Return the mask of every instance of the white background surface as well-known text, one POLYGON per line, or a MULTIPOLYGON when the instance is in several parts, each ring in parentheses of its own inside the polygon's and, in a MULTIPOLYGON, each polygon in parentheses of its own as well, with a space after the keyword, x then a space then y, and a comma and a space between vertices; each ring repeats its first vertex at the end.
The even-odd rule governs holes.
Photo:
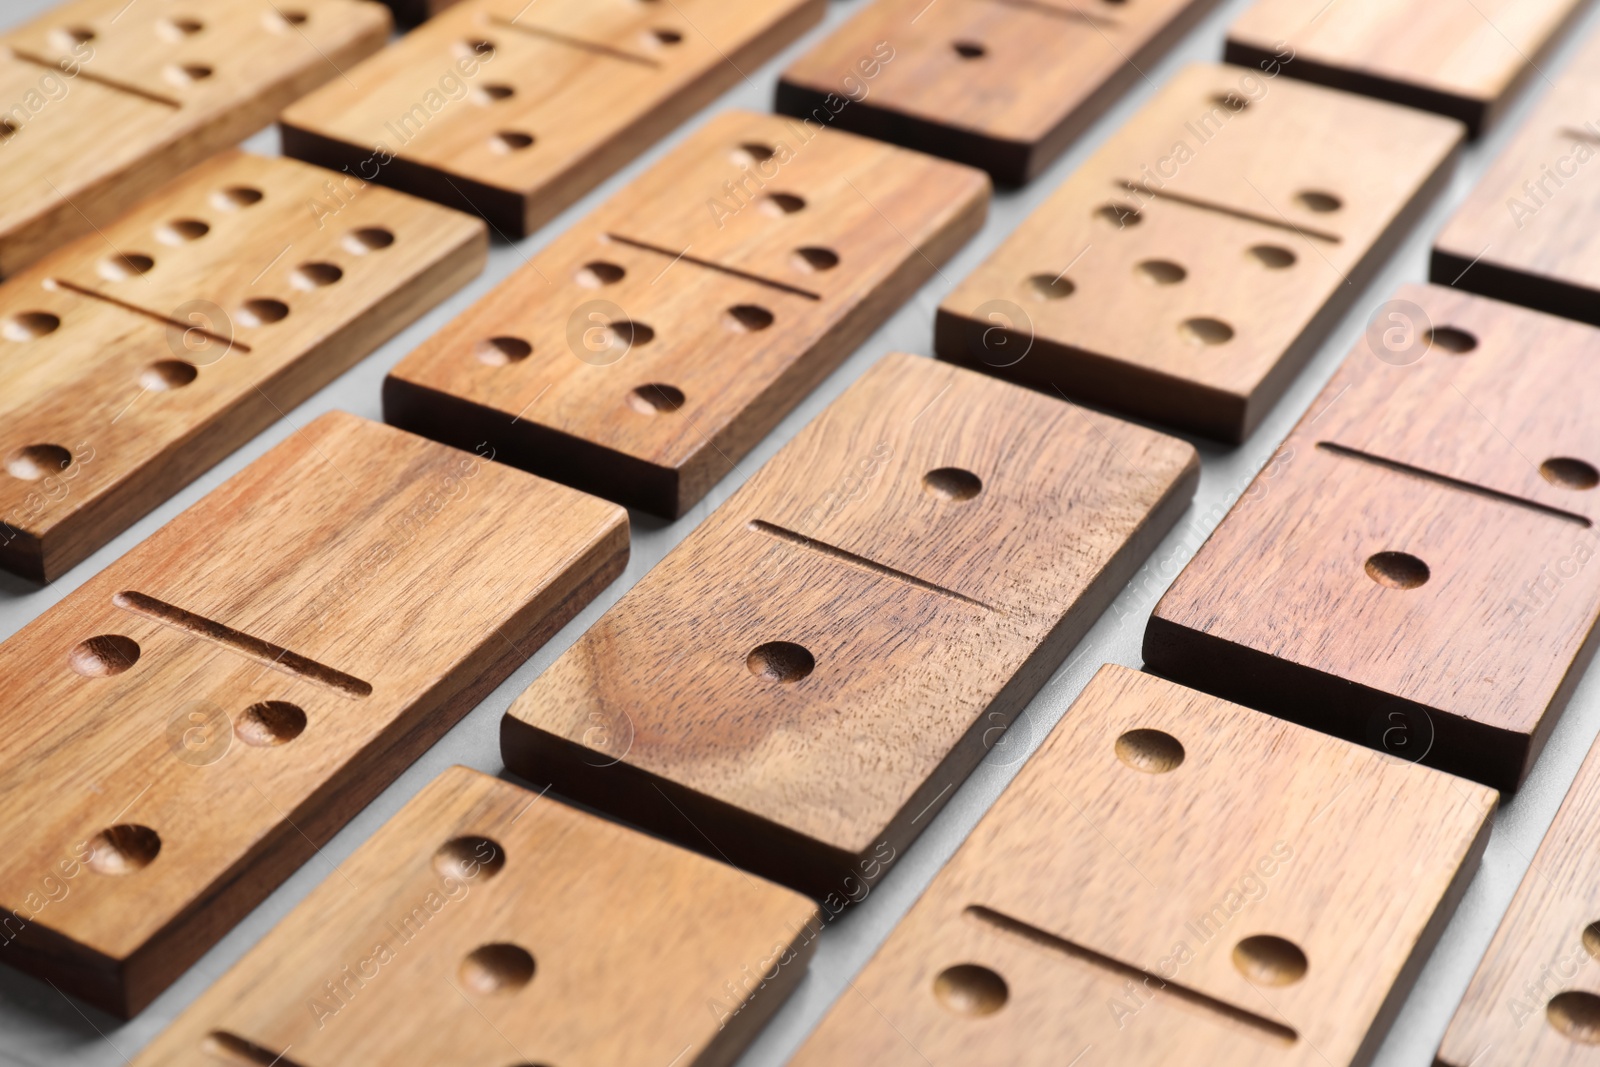
MULTIPOLYGON (((0 967, 0 1062, 41 1067, 99 1067, 123 1063, 221 974, 403 804, 444 768, 459 763, 499 774, 498 723, 510 701, 743 480, 735 471, 686 517, 672 525, 636 516, 628 572, 448 734, 138 1018, 126 1024, 69 1000, 44 984, 0 967)), ((825 931, 808 977, 740 1063, 744 1067, 779 1065, 794 1051, 1018 770, 1018 750, 1035 748, 1102 662, 1139 666, 1143 624, 1156 598, 1154 585, 1128 589, 1021 717, 1009 742, 996 749, 871 895, 825 931)), ((866 1, 834 0, 827 21, 720 100, 527 241, 493 247, 486 273, 54 584, 42 590, 0 573, 0 637, 9 636, 235 472, 314 417, 333 408, 380 419, 379 386, 388 369, 547 243, 714 114, 731 106, 769 111, 778 72, 866 1)), ((1526 785, 1499 813, 1483 865, 1376 1060, 1380 1067, 1426 1067, 1450 1017, 1600 724, 1600 682, 1590 676, 1581 686, 1526 785)), ((1198 440, 1205 467, 1193 510, 1152 559, 1163 588, 1210 525, 1204 517, 1241 491, 1362 335, 1367 319, 1404 282, 1425 280, 1429 242, 1549 84, 1537 76, 1492 136, 1468 148, 1454 183, 1364 292, 1284 399, 1245 445, 1231 450, 1198 440)), ((1148 65, 1132 91, 1030 188, 997 195, 987 227, 738 467, 752 473, 805 423, 888 350, 931 354, 933 315, 938 302, 1096 147, 1184 63, 1219 61, 1226 28, 1252 0, 1227 0, 1161 62, 1148 65)), ((1540 68, 1552 79, 1564 68, 1576 42, 1600 23, 1595 11, 1540 68)), ((0 29, 50 9, 51 0, 2 0, 0 29)), ((277 134, 268 130, 246 143, 253 151, 277 153, 277 134)), ((1481 19, 1476 4, 1460 0, 1460 19, 1481 19)), ((1089 1054, 1081 1067, 1113 1062, 1089 1054)))

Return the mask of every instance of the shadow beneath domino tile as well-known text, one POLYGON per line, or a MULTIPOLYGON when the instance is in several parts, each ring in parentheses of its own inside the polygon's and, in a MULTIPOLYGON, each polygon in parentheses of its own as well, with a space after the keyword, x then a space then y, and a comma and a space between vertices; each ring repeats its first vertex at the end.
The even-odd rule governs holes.
POLYGON ((631 528, 635 533, 653 533, 668 529, 680 520, 672 520, 634 509, 629 509, 629 516, 631 528))
MULTIPOLYGON (((494 775, 502 781, 522 788, 534 795, 527 811, 535 804, 557 804, 577 810, 646 837, 698 854, 722 866, 730 866, 749 877, 770 880, 735 863, 703 829, 679 809, 682 820, 678 825, 676 834, 662 832, 560 792, 553 786, 540 786, 504 766, 494 775)), ((863 890, 859 898, 852 899, 842 891, 823 894, 810 893, 797 886, 795 891, 812 898, 819 907, 818 934, 834 927, 847 931, 858 925, 852 920, 863 912, 856 906, 875 893, 882 893, 889 885, 898 885, 903 879, 895 876, 904 866, 891 863, 884 867, 884 873, 863 890)), ((833 936, 848 937, 855 936, 847 932, 833 936)), ((906 900, 906 908, 914 900, 914 896, 906 900)))
MULTIPOLYGON (((520 787, 538 796, 537 803, 553 803, 572 808, 644 836, 679 848, 683 848, 745 873, 744 869, 730 862, 724 854, 719 854, 718 846, 708 838, 696 843, 687 832, 683 839, 677 839, 558 791, 554 788, 537 785, 503 766, 496 776, 501 780, 520 787)), ((684 827, 685 831, 697 829, 685 816, 684 827)))
POLYGON ((40 591, 44 587, 38 582, 23 578, 5 571, 0 571, 0 599, 17 599, 40 591))
MULTIPOLYGON (((127 1023, 97 1008, 71 998, 48 983, 7 967, 0 966, 0 1033, 23 1039, 13 1046, 50 1051, 49 1062, 66 1062, 70 1056, 87 1047, 105 1042, 121 1055, 115 1033, 127 1023)), ((5 950, 0 946, 0 961, 5 950)))
POLYGON ((495 776, 502 781, 519 787, 537 796, 540 802, 549 801, 572 808, 656 840, 675 845, 680 843, 646 828, 577 799, 565 795, 550 787, 537 785, 503 766, 495 776))

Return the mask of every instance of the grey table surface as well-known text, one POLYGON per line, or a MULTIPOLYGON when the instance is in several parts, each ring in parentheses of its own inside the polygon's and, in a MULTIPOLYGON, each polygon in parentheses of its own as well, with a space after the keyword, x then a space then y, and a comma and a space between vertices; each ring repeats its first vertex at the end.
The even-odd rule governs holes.
MULTIPOLYGON (((1029 188, 997 195, 984 230, 840 367, 688 515, 671 525, 635 515, 631 561, 625 574, 499 687, 136 1019, 125 1023, 68 999, 47 985, 0 966, 0 1063, 45 1067, 112 1067, 132 1057, 435 775, 456 763, 499 774, 498 722, 511 700, 774 452, 883 354, 894 350, 931 354, 933 314, 940 299, 982 261, 1077 166, 1185 64, 1220 61, 1226 29, 1253 0, 1225 0, 1161 61, 1146 65, 1131 91, 1029 188)), ((870 895, 829 926, 798 990, 740 1060, 741 1067, 770 1067, 788 1059, 925 888, 1102 663, 1139 666, 1143 624, 1161 591, 1281 441, 1364 331, 1373 312, 1403 283, 1426 280, 1429 243, 1566 64, 1582 38, 1600 28, 1600 10, 1594 10, 1573 30, 1489 137, 1469 147, 1449 188, 1355 302, 1272 413, 1244 445, 1232 449, 1197 440, 1204 466, 1193 509, 1012 727, 1011 737, 990 755, 870 895)), ((492 247, 486 272, 55 583, 43 589, 0 574, 0 639, 9 636, 241 468, 318 415, 337 408, 380 420, 380 384, 388 368, 520 266, 529 255, 636 176, 715 114, 732 107, 770 111, 778 72, 867 1, 833 0, 824 26, 814 30, 528 240, 492 247)), ((1425 1067, 1600 725, 1600 672, 1593 672, 1580 686, 1526 784, 1498 813, 1482 866, 1376 1058, 1377 1067, 1425 1067)), ((53 0, 2 0, 0 29, 48 11, 53 0)), ((277 132, 267 129, 245 143, 253 151, 278 154, 277 132)), ((1484 17, 1472 0, 1460 0, 1461 19, 1484 17)))

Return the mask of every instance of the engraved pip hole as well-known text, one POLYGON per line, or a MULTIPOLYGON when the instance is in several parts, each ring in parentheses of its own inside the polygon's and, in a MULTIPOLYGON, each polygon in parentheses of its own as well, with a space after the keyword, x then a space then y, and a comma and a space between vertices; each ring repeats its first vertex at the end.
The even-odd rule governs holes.
MULTIPOLYGON (((7 455, 6 472, 22 480, 37 480, 71 465, 71 455, 57 444, 28 445, 7 455)), ((136 382, 144 392, 168 392, 186 387, 198 379, 199 367, 185 360, 165 359, 153 362, 141 370, 136 382)), ((61 327, 60 317, 50 312, 32 311, 10 316, 0 327, 0 338, 21 343, 40 339, 61 327)), ((141 277, 155 269, 157 257, 142 251, 116 252, 97 263, 96 272, 107 282, 121 282, 141 277)), ((158 243, 177 248, 200 240, 212 232, 212 224, 201 218, 181 216, 156 226, 152 234, 158 243)), ((332 286, 344 278, 344 268, 328 261, 309 261, 294 267, 289 280, 294 289, 309 293, 332 286)), ((254 329, 282 321, 291 313, 288 303, 271 297, 246 300, 234 313, 234 322, 254 329)), ((353 229, 341 239, 341 246, 350 254, 360 256, 389 247, 396 241, 393 232, 379 226, 353 229)), ((239 185, 215 190, 208 199, 213 209, 229 214, 251 208, 266 198, 260 189, 239 185)))
MULTIPOLYGON (((615 357, 597 365, 612 364, 636 347, 651 343, 656 337, 654 328, 625 316, 591 315, 580 336, 586 349, 595 354, 615 353, 615 357)), ((628 389, 623 398, 628 409, 647 417, 679 412, 689 400, 681 388, 668 382, 645 382, 628 389)), ((506 334, 477 341, 470 352, 483 365, 501 367, 523 362, 534 348, 526 339, 506 334)), ((723 310, 718 318, 723 329, 734 335, 753 335, 768 331, 777 320, 772 310, 758 304, 737 304, 723 310)), ((842 259, 835 250, 819 245, 802 245, 788 254, 788 267, 796 274, 813 275, 836 269, 842 259)), ((593 260, 576 270, 572 280, 583 289, 600 290, 618 285, 629 275, 626 267, 608 260, 593 260)), ((752 200, 758 213, 778 220, 805 211, 808 202, 795 193, 772 191, 752 200)), ((730 162, 746 171, 764 167, 777 157, 777 150, 759 142, 739 143, 729 155, 730 162)), ((672 45, 682 40, 676 31, 651 31, 658 43, 672 45)), ((492 48, 491 43, 466 41, 461 47, 481 53, 492 48)))
MULTIPOLYGON (((537 968, 533 957, 525 948, 509 942, 492 942, 476 946, 461 959, 454 976, 465 994, 486 999, 512 995, 529 984, 537 968)), ((505 850, 492 838, 468 834, 451 839, 435 851, 431 859, 432 869, 441 877, 474 884, 494 878, 505 866, 505 850)), ((227 1031, 214 1030, 201 1039, 202 1051, 237 1067, 300 1067, 299 1062, 288 1058, 289 1048, 269 1048, 227 1031)))
MULTIPOLYGON (((942 969, 932 983, 931 994, 948 1012, 971 1019, 980 1019, 1000 1012, 1011 998, 1011 989, 1003 976, 991 966, 965 961, 942 969)), ((1304 978, 1310 966, 1304 952, 1294 942, 1274 934, 1255 933, 1235 943, 1231 955, 1233 966, 1253 986, 1278 988, 1293 985, 1304 978)), ((1122 733, 1113 744, 1113 753, 1128 769, 1142 774, 1159 775, 1174 772, 1185 762, 1185 749, 1178 738, 1160 729, 1137 728, 1122 733)), ((1136 969, 1089 951, 1094 965, 1114 970, 1119 976, 1136 969)), ((1063 942, 1060 946, 1076 957, 1087 950, 1063 942)), ((1600 1040, 1600 1029, 1596 1029, 1596 1040, 1600 1040)))
MULTIPOLYGON (((1291 941, 1275 935, 1257 934, 1242 939, 1233 948, 1232 959, 1238 972, 1254 985, 1276 987, 1291 985, 1302 979, 1308 970, 1308 962, 1303 951, 1291 941)), ((1146 774, 1159 775, 1176 771, 1186 760, 1186 751, 1180 740, 1165 731, 1149 728, 1137 728, 1123 733, 1114 742, 1113 749, 1118 759, 1131 770, 1146 774)))
MULTIPOLYGON (((4 470, 10 477, 25 481, 37 481, 67 469, 72 463, 72 453, 65 447, 52 443, 35 443, 14 448, 4 456, 4 470)), ((0 323, 0 338, 13 343, 24 344, 47 336, 62 326, 60 317, 48 311, 28 311, 12 315, 0 323)))
MULTIPOLYGON (((796 274, 809 275, 830 271, 838 267, 842 259, 836 249, 818 245, 809 245, 796 248, 789 257, 789 266, 796 274)), ((743 171, 754 171, 757 178, 768 178, 776 176, 776 168, 769 176, 768 167, 776 158, 777 150, 771 146, 755 142, 745 142, 737 146, 729 155, 730 161, 743 171)), ((779 191, 763 195, 755 201, 760 214, 776 219, 798 214, 807 208, 807 201, 797 194, 779 191)))
MULTIPOLYGON (((809 676, 816 668, 815 656, 803 645, 790 641, 770 641, 755 647, 746 655, 746 666, 750 673, 758 678, 783 685, 793 684, 809 676)), ((983 490, 983 484, 979 476, 968 470, 956 467, 941 467, 928 472, 922 480, 924 490, 931 496, 948 503, 964 503, 977 498, 983 490)))
MULTIPOLYGON (((1200 349, 1225 345, 1234 339, 1237 330, 1229 323, 1214 316, 1191 316, 1178 323, 1177 332, 1184 341, 1200 349)), ((1184 265, 1169 259, 1150 258, 1139 261, 1133 268, 1136 279, 1159 289, 1180 285, 1190 277, 1190 271, 1184 265)), ((1035 300, 1049 302, 1065 300, 1077 291, 1077 285, 1063 273, 1040 272, 1027 276, 1023 283, 1024 294, 1035 300)), ((1297 263, 1296 253, 1279 245, 1262 243, 1250 246, 1243 253, 1254 266, 1270 271, 1286 270, 1297 263)), ((1145 217, 1139 208, 1124 201, 1110 201, 1094 209, 1094 218, 1119 231, 1143 224, 1145 217)), ((1301 203, 1313 210, 1338 210, 1339 201, 1330 194, 1308 192, 1300 194, 1301 203)))
MULTIPOLYGON (((1568 990, 1556 994, 1547 1002, 1546 1019, 1550 1026, 1574 1042, 1589 1045, 1600 1045, 1600 996, 1582 990, 1568 990)), ((1585 927, 1581 935, 1581 943, 1589 956, 1600 960, 1600 922, 1594 922, 1585 927)))
MULTIPOLYGON (((141 824, 123 823, 103 829, 88 840, 87 866, 100 874, 118 876, 130 874, 147 867, 161 851, 161 839, 155 830, 141 824)), ((76 645, 68 654, 68 667, 81 676, 92 679, 115 676, 131 668, 140 659, 139 645, 127 636, 110 634, 92 637, 76 645)))
MULTIPOLYGON (((634 387, 626 395, 626 403, 635 412, 647 416, 676 413, 687 403, 686 393, 671 383, 651 382, 634 387)), ((770 329, 776 320, 774 313, 763 306, 752 304, 738 304, 725 309, 721 316, 721 325, 726 332, 737 335, 757 334, 770 329)), ((609 328, 618 334, 620 344, 628 348, 649 342, 655 335, 651 328, 635 322, 613 322, 609 328)), ((609 265, 591 264, 584 270, 596 278, 595 268, 609 265)), ((613 271, 621 272, 621 268, 612 266, 613 271)), ((620 280, 620 272, 614 277, 620 280)))
MULTIPOLYGON (((181 43, 203 31, 206 25, 199 19, 187 16, 174 16, 158 19, 153 27, 157 38, 168 43, 181 43)), ((162 69, 163 78, 175 87, 186 88, 211 77, 213 73, 211 66, 190 60, 166 63, 162 69)), ((49 37, 54 46, 64 51, 75 51, 77 47, 95 39, 97 35, 93 29, 85 26, 65 26, 51 31, 49 37)))
POLYGON ((1563 489, 1578 491, 1589 491, 1600 485, 1600 470, 1589 463, 1572 457, 1554 457, 1544 461, 1540 466, 1539 471, 1542 477, 1550 484, 1563 489))
MULTIPOLYGON (((1388 550, 1376 553, 1366 560, 1364 567, 1367 576, 1382 587, 1397 590, 1414 590, 1427 583, 1431 577, 1431 569, 1425 561, 1412 554, 1401 551, 1388 550)), ((1590 491, 1600 485, 1600 470, 1586 461, 1570 457, 1552 457, 1539 465, 1539 472, 1545 481, 1558 488, 1575 491, 1590 491)), ((1453 352, 1464 352, 1476 347, 1477 341, 1464 331, 1447 328, 1433 331, 1430 339, 1453 352), (1457 334, 1466 341, 1441 342, 1440 336, 1457 334)))
MULTIPOLYGON (((479 945, 466 954, 457 968, 457 979, 468 992, 487 997, 496 997, 515 993, 528 985, 534 977, 537 969, 533 955, 522 946, 507 941, 497 941, 479 945)), ((505 848, 491 838, 475 835, 464 835, 449 840, 434 853, 431 866, 440 876, 469 884, 494 878, 503 870, 506 860, 505 848)))
MULTIPOLYGON (((101 874, 121 877, 144 869, 158 857, 163 844, 157 831, 142 824, 122 823, 104 829, 89 838, 86 866, 101 874)), ((231 735, 250 747, 269 748, 286 744, 302 735, 308 722, 305 711, 297 705, 283 700, 258 701, 245 708, 231 725, 231 735)), ((143 655, 138 642, 122 634, 101 634, 81 641, 67 653, 67 667, 75 674, 91 680, 115 677, 131 669, 143 655)), ((207 734, 206 743, 214 741, 207 734)))
POLYGON ((1381 551, 1369 557, 1364 565, 1365 573, 1376 583, 1386 588, 1398 590, 1409 590, 1419 588, 1431 578, 1431 570, 1423 560, 1411 554, 1399 551, 1381 551))

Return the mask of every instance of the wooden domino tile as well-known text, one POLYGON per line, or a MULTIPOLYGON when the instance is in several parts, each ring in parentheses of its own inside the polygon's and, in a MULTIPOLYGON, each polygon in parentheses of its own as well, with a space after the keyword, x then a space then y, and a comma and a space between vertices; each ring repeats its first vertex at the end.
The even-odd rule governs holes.
POLYGON ((1600 238, 1596 238, 1593 218, 1600 209, 1600 192, 1586 174, 1600 147, 1600 33, 1590 39, 1501 156, 1493 164, 1438 237, 1432 255, 1431 278, 1435 281, 1600 326, 1600 238))
POLYGON ((1197 454, 1183 442, 946 364, 898 353, 885 358, 825 410, 635 587, 512 704, 502 726, 506 766, 530 780, 817 896, 857 892, 915 837, 1186 508, 1196 483, 1197 454))
POLYGON ((1130 5, 1122 0, 943 0, 877 0, 784 71, 777 90, 777 110, 984 168, 1002 185, 1017 186, 1032 180, 1140 76, 1140 67, 1153 61, 1210 9, 1213 0, 1154 0, 1130 5))
POLYGON ((488 1064, 624 1064, 725 1067, 804 976, 819 922, 816 905, 791 891, 478 772, 456 766, 428 785, 135 1059, 133 1067, 249 1067, 387 1063, 488 1064))
POLYGON ((1600 568, 1587 565, 1597 547, 1594 523, 1600 516, 1600 431, 1585 406, 1589 382, 1600 387, 1600 330, 1445 288, 1408 285, 1390 303, 1256 481, 1158 603, 1145 634, 1144 655, 1149 669, 1222 696, 1508 789, 1521 783, 1593 652, 1600 607, 1600 568))
POLYGON ((142 1008, 623 569, 629 549, 623 510, 474 455, 341 413, 330 413, 298 431, 1 645, 0 821, 11 829, 0 867, 0 959, 124 1017, 142 1008))
POLYGON ((465 0, 439 14, 355 71, 287 109, 281 119, 284 153, 481 214, 507 237, 525 237, 822 19, 827 0, 675 0, 671 5, 620 0, 465 0))
POLYGON ((979 171, 848 134, 804 128, 793 120, 732 111, 720 116, 400 363, 384 383, 385 416, 391 423, 465 448, 488 440, 502 460, 634 507, 674 519, 694 504, 981 226, 990 184, 979 171))
POLYGON ((1275 62, 1290 76, 1450 116, 1465 123, 1474 138, 1491 126, 1568 27, 1586 10, 1589 0, 1473 0, 1467 7, 1455 0, 1343 0, 1324 6, 1300 0, 1259 0, 1229 30, 1225 54, 1228 62, 1252 66, 1275 62))
POLYGON ((1600 984, 1595 965, 1600 948, 1600 868, 1593 845, 1593 828, 1600 815, 1600 749, 1591 750, 1535 856, 1446 1033, 1435 1062, 1437 1067, 1590 1067, 1597 1062, 1597 1021, 1600 1017, 1600 984))
POLYGON ((71 0, 0 37, 0 277, 7 277, 71 239, 106 225, 189 167, 267 125, 290 102, 383 47, 392 24, 386 8, 366 0, 230 0, 223 4, 179 0, 71 0))
POLYGON ((1216 65, 1186 68, 940 304, 935 340, 939 356, 1026 384, 1232 443, 1242 440, 1270 409, 1370 274, 1449 175, 1462 128, 1450 120, 1328 89, 1216 65))
POLYGON ((328 172, 293 160, 249 156, 230 150, 192 171, 118 221, 63 248, 0 287, 0 356, 8 372, 0 413, 0 566, 39 580, 54 579, 481 271, 487 251, 486 228, 475 218, 379 187, 356 187, 333 199, 328 172))
POLYGON ((1107 666, 1097 676, 793 1059, 795 1067, 847 1064, 1054 1067, 1071 1063, 1155 1067, 1177 1064, 1226 1064, 1230 1067, 1354 1067, 1369 1061, 1477 866, 1497 797, 1492 790, 1378 754, 1118 666, 1107 666))

